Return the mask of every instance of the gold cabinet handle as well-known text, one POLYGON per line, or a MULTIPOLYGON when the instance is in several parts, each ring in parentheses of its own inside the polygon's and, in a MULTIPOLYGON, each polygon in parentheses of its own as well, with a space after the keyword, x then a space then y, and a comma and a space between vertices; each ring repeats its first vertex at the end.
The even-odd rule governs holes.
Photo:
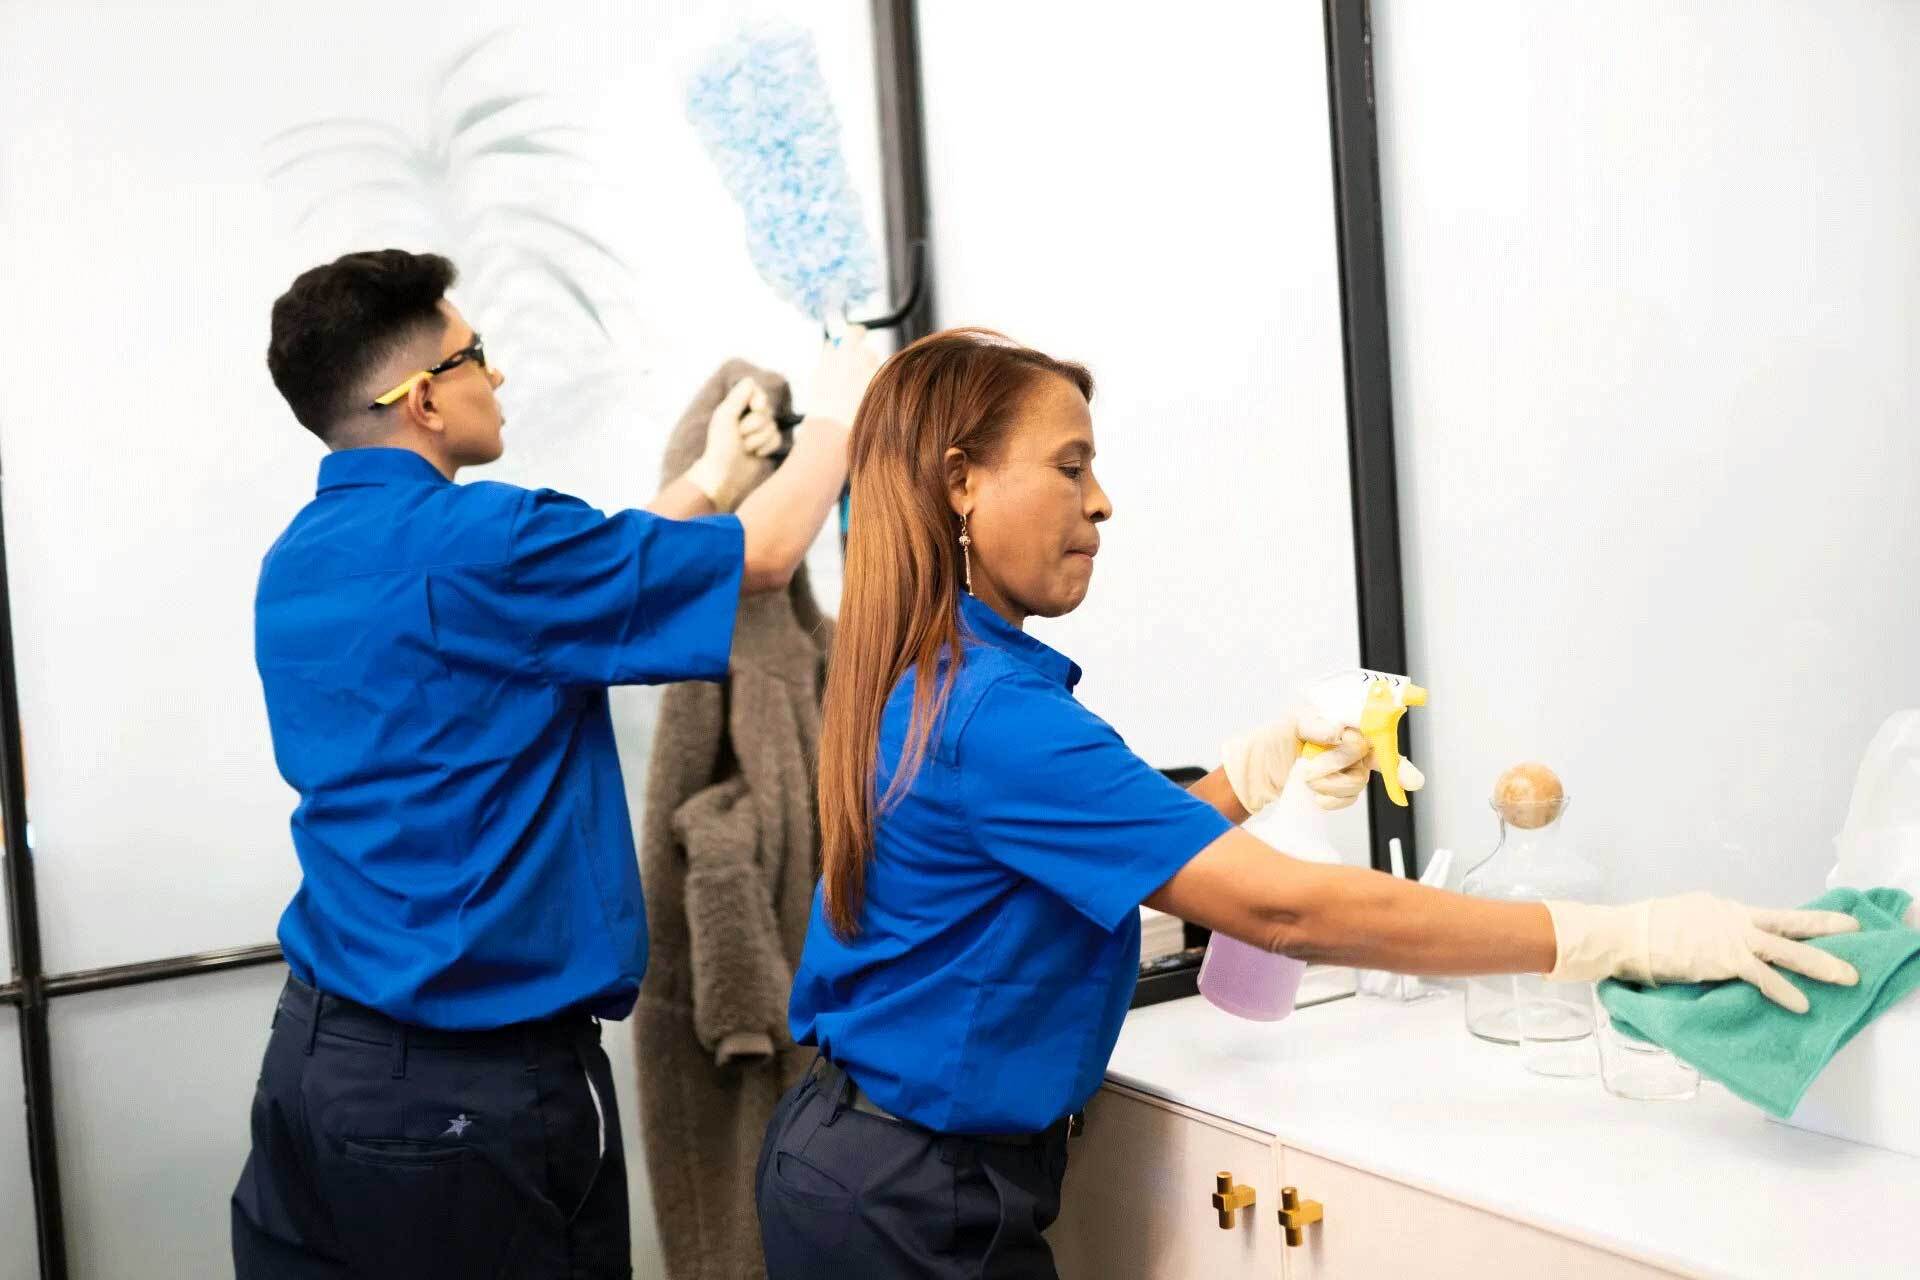
POLYGON ((1282 1207, 1278 1212, 1280 1224, 1285 1230, 1286 1240, 1288 1247, 1298 1247, 1304 1243, 1304 1228, 1324 1220, 1324 1207, 1320 1202, 1301 1199, 1295 1187, 1284 1187, 1282 1191, 1282 1207))
POLYGON ((1234 1184, 1233 1175, 1228 1171, 1221 1171, 1216 1176, 1216 1189, 1211 1198, 1212 1205, 1218 1212, 1220 1229, 1227 1230, 1234 1228, 1236 1210, 1254 1208, 1257 1195, 1252 1187, 1234 1184))

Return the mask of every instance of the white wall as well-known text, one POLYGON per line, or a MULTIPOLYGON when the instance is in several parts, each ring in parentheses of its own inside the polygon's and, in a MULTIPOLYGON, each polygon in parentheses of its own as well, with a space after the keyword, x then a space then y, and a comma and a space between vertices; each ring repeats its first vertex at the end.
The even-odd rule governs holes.
MULTIPOLYGON (((457 293, 508 374, 509 454, 493 475, 572 491, 605 507, 638 503, 653 493, 666 434, 688 395, 722 358, 738 353, 798 374, 803 398, 817 333, 752 274, 737 213, 682 114, 682 81, 692 59, 745 19, 784 11, 813 29, 875 235, 882 215, 867 4, 518 3, 513 0, 357 0, 308 11, 228 0, 0 4, 0 359, 0 425, 13 612, 47 965, 60 971, 268 940, 297 877, 286 828, 294 797, 275 774, 251 651, 251 597, 260 554, 310 493, 321 447, 289 417, 263 367, 270 303, 298 271, 350 249, 394 244, 452 252, 471 278, 457 293), (270 177, 319 132, 271 143, 282 131, 326 116, 368 116, 415 133, 492 94, 541 94, 493 123, 561 125, 545 139, 579 152, 582 162, 500 155, 419 196, 361 184, 389 176, 369 154, 347 150, 270 177), (606 338, 558 291, 522 281, 479 281, 488 250, 459 224, 463 209, 527 202, 605 242, 626 270, 577 245, 559 252, 606 318, 606 338), (503 29, 439 98, 434 76, 460 47, 503 29)), ((244 1148, 250 1060, 220 1115, 176 1118, 159 1106, 146 1113, 147 1171, 169 1165, 170 1195, 222 1206, 244 1148), (226 1145, 200 1141, 207 1123, 221 1125, 226 1145)), ((63 1077, 93 1054, 129 1053, 162 988, 145 988, 57 1016, 86 1035, 57 1043, 63 1077)), ((653 703, 644 692, 621 692, 615 717, 633 796, 643 783, 653 703)), ((212 1257, 224 1240, 224 1217, 179 1219, 180 1240, 146 1239, 145 1259, 212 1257)), ((136 1190, 71 1137, 63 1151, 83 1205, 97 1173, 116 1194, 136 1190)), ((635 1143, 632 1171, 640 1275, 657 1269, 644 1174, 635 1143)), ((203 1017, 250 1057, 258 1031, 238 996, 203 1017)), ((132 1218, 90 1215, 101 1258, 138 1247, 132 1218)), ((88 1135, 87 1108, 115 1095, 74 1078, 61 1114, 88 1135)), ((837 595, 838 547, 815 559, 829 601, 837 595)), ((623 1025, 607 1031, 631 1075, 623 1025)))
POLYGON ((1920 623, 1912 602, 1920 549, 1920 436, 1914 432, 1920 323, 1920 165, 1912 152, 1920 106, 1910 69, 1920 46, 1920 8, 1889 0, 1567 3, 1563 0, 1375 1, 1373 9, 1395 404, 1414 672, 1434 689, 1419 740, 1432 783, 1420 806, 1422 844, 1484 854, 1497 836, 1485 800, 1500 769, 1527 757, 1552 763, 1577 799, 1569 820, 1623 895, 1700 887, 1771 901, 1799 901, 1819 892, 1859 755, 1883 715, 1920 702, 1920 623))
MULTIPOLYGON (((1070 617, 1033 627, 1086 669, 1081 695, 1155 765, 1215 764, 1223 737, 1283 712, 1292 681, 1358 661, 1322 9, 1308 0, 1153 9, 997 1, 921 8, 929 166, 941 324, 983 324, 1094 370, 1097 472, 1115 504, 1087 602, 1070 617)), ((1352 856, 1365 858, 1364 812, 1346 814, 1339 839, 1352 856)))

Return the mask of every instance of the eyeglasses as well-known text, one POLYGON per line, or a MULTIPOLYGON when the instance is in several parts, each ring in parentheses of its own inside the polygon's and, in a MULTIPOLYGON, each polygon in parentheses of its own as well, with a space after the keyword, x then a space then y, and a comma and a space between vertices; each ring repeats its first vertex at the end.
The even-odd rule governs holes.
POLYGON ((390 406, 406 396, 417 383, 456 368, 470 360, 484 370, 488 367, 482 337, 476 333, 472 342, 432 367, 415 373, 370 403, 367 408, 376 410, 390 406))

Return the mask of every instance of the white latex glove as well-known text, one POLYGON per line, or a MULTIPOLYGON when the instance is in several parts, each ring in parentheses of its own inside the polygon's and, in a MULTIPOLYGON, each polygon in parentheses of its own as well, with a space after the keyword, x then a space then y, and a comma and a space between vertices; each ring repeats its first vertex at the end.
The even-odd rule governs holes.
POLYGON ((1556 965, 1547 978, 1562 981, 1597 981, 1611 976, 1641 983, 1746 980, 1769 999, 1794 1013, 1805 1013, 1809 1006, 1806 996, 1772 967, 1776 965, 1818 981, 1848 986, 1858 983, 1858 972, 1843 960, 1796 940, 1856 932, 1860 924, 1851 916, 1836 912, 1756 909, 1703 892, 1619 906, 1604 906, 1554 901, 1546 902, 1556 932, 1556 965))
POLYGON ((719 511, 731 511, 766 468, 763 459, 776 450, 781 438, 767 393, 749 377, 738 380, 710 416, 704 453, 686 473, 687 479, 703 492, 719 511))
POLYGON ((1250 815, 1258 813, 1281 794, 1299 758, 1302 740, 1330 748, 1302 767, 1302 779, 1321 808, 1340 809, 1351 805, 1364 789, 1368 774, 1369 746, 1359 731, 1341 726, 1309 710, 1299 710, 1265 727, 1229 739, 1221 749, 1223 768, 1236 798, 1250 815))
POLYGON ((823 344, 814 375, 807 416, 831 419, 845 429, 850 429, 860 403, 880 361, 863 326, 851 325, 836 339, 829 339, 823 344))

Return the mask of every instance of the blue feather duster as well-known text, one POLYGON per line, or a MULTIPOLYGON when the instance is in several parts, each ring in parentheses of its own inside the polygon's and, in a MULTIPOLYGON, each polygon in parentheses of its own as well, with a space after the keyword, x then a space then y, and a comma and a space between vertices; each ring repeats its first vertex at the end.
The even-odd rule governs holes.
POLYGON ((745 213, 748 248, 757 271, 780 296, 823 325, 878 291, 878 262, 841 149, 839 127, 810 34, 789 24, 754 27, 712 51, 693 74, 687 88, 686 112, 731 193, 745 213))

